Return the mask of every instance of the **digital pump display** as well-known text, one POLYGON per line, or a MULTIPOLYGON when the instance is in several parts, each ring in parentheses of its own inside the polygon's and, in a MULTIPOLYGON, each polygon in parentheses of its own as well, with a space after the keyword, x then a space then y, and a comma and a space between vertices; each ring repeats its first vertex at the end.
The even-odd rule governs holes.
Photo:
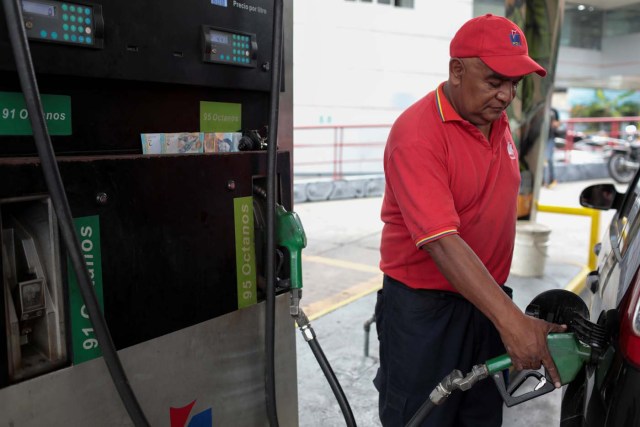
POLYGON ((229 43, 229 36, 225 34, 217 33, 213 33, 213 31, 210 35, 210 39, 212 43, 216 43, 228 45, 229 43))
POLYGON ((22 4, 23 10, 25 13, 29 13, 38 15, 42 16, 55 17, 56 15, 56 8, 55 6, 43 3, 39 3, 28 1, 23 1, 22 4))

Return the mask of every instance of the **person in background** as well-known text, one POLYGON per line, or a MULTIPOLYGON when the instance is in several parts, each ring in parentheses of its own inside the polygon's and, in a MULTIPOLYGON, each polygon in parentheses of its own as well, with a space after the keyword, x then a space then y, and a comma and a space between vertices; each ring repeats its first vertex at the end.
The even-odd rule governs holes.
MULTIPOLYGON (((488 14, 470 20, 461 27, 451 41, 448 79, 401 114, 391 129, 384 153, 385 189, 381 213, 383 223, 380 267, 384 274, 383 288, 378 294, 375 311, 376 326, 380 343, 380 364, 374 382, 379 394, 379 415, 383 426, 405 426, 437 384, 455 369, 468 373, 474 365, 508 352, 516 369, 537 369, 544 365, 557 388, 561 381, 546 343, 547 333, 564 331, 566 327, 527 316, 513 303, 506 283, 514 248, 517 198, 520 181, 518 156, 505 110, 514 98, 517 86, 524 75, 535 73, 545 77, 546 71, 528 56, 527 42, 521 29, 505 18, 488 14)), ((501 425, 503 401, 492 381, 481 381, 468 391, 454 394, 430 413, 423 426, 451 426, 496 427, 501 425)))
POLYGON ((555 138, 562 136, 560 130, 560 124, 558 111, 552 107, 549 111, 549 134, 545 146, 545 166, 543 175, 543 185, 548 188, 552 188, 556 186, 557 182, 555 174, 554 163, 555 138))

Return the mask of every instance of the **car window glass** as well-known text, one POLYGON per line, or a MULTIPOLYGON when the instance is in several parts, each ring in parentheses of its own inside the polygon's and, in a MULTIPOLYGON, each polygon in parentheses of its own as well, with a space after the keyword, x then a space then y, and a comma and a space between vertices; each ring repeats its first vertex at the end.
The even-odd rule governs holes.
POLYGON ((616 228, 619 234, 619 245, 620 253, 624 256, 633 239, 635 238, 638 233, 640 226, 640 180, 636 179, 630 186, 627 192, 627 196, 623 205, 618 214, 616 228))

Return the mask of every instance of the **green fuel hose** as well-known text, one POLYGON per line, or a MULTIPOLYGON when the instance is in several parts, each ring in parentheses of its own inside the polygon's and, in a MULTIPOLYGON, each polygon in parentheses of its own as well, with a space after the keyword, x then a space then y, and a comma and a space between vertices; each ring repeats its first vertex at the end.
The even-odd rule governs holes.
MULTIPOLYGON (((436 405, 441 405, 454 391, 459 390, 466 391, 479 381, 491 376, 494 380, 506 406, 510 407, 550 392, 556 388, 541 372, 533 370, 522 371, 522 374, 515 377, 507 387, 503 372, 513 365, 508 353, 489 360, 482 364, 474 366, 468 375, 464 376, 459 370, 455 370, 445 377, 433 390, 425 401, 407 424, 406 427, 419 427, 436 405), (540 382, 533 390, 516 396, 516 392, 525 381, 533 376, 540 382)), ((557 333, 548 335, 547 340, 548 347, 561 379, 563 385, 567 384, 572 381, 585 363, 591 360, 592 356, 591 348, 577 339, 574 333, 557 333)))
POLYGON ((282 205, 276 205, 277 229, 276 233, 278 246, 285 249, 289 255, 290 275, 289 285, 290 289, 290 314, 296 321, 305 340, 309 345, 334 394, 342 412, 347 426, 355 427, 356 423, 349 402, 318 341, 309 320, 300 306, 303 285, 302 274, 302 250, 307 244, 306 236, 300 219, 295 212, 288 212, 282 205))
POLYGON ((328 381, 331 388, 343 414, 347 427, 356 427, 356 422, 352 411, 348 401, 341 387, 339 382, 318 342, 314 331, 307 317, 300 307, 298 313, 295 317, 301 332, 311 349, 328 381))
POLYGON ((490 373, 486 364, 482 364, 474 366, 469 374, 465 376, 458 370, 454 370, 441 381, 432 391, 429 396, 406 425, 406 427, 419 427, 436 405, 441 405, 454 391, 459 390, 465 391, 469 389, 477 382, 488 377, 490 373))

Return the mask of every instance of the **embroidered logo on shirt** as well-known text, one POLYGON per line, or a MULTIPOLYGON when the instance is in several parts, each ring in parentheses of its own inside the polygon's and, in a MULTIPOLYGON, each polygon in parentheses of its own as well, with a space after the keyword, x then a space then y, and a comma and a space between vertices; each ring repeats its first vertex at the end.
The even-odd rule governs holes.
POLYGON ((521 39, 520 34, 516 31, 518 30, 511 30, 510 39, 513 46, 520 46, 521 44, 521 39))
POLYGON ((509 140, 507 142, 507 151, 511 159, 516 159, 515 148, 513 141, 509 140))

